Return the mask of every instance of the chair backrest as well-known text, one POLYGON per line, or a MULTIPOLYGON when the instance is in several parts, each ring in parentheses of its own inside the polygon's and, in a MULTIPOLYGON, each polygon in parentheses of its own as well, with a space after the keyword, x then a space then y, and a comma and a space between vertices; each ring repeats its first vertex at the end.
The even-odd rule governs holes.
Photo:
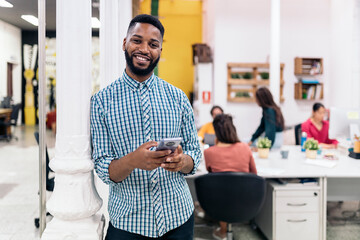
POLYGON ((301 139, 301 134, 302 130, 301 128, 301 124, 297 124, 299 125, 295 125, 294 129, 295 133, 295 143, 296 145, 300 145, 301 139))
POLYGON ((211 173, 200 176, 195 179, 196 193, 201 206, 209 216, 219 221, 223 221, 231 223, 247 221, 253 219, 261 209, 265 199, 266 183, 264 178, 251 173, 229 172, 221 172, 217 173, 211 173))
POLYGON ((14 126, 16 126, 17 121, 19 113, 20 108, 21 110, 22 104, 21 103, 14 105, 12 108, 12 112, 10 118, 10 124, 14 126))

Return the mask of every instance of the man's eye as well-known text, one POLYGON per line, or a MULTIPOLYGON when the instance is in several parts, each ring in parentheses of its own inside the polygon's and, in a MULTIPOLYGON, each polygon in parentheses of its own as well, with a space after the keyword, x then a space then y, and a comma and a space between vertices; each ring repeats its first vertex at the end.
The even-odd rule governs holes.
POLYGON ((135 43, 139 43, 142 42, 138 39, 133 39, 133 42, 135 43))
POLYGON ((158 44, 151 44, 149 45, 153 48, 158 48, 158 44))

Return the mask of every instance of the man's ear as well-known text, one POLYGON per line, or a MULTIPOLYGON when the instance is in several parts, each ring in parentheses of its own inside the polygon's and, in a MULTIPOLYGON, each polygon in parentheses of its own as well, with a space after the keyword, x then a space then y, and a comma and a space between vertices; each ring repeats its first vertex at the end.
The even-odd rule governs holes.
POLYGON ((125 51, 126 37, 123 39, 123 46, 122 47, 123 51, 125 51))

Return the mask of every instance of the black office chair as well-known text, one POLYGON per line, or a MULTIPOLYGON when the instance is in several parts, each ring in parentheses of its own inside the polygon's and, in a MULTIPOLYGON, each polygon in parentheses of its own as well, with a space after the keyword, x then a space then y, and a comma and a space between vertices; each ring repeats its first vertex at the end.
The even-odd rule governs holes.
MULTIPOLYGON (((49 178, 49 172, 52 171, 49 167, 49 158, 47 148, 46 146, 46 190, 52 192, 54 188, 54 178, 49 178)), ((34 221, 34 225, 35 223, 36 228, 39 228, 40 224, 40 222, 39 218, 35 218, 34 221)), ((37 142, 39 145, 39 134, 38 132, 34 132, 34 135, 37 142)), ((50 213, 45 214, 48 215, 50 215, 50 213)))
POLYGON ((300 145, 301 141, 301 135, 302 133, 301 124, 297 124, 297 126, 296 124, 294 128, 295 134, 295 143, 296 145, 300 145))
POLYGON ((195 180, 196 192, 199 203, 206 213, 215 220, 227 222, 227 239, 232 240, 233 238, 231 223, 250 221, 258 214, 264 202, 266 187, 265 179, 252 173, 228 172, 220 172, 218 173, 211 173, 197 177, 195 180))
MULTIPOLYGON (((17 104, 12 107, 12 111, 10 116, 10 120, 8 121, 0 121, 0 127, 6 128, 10 126, 15 126, 17 125, 17 121, 20 109, 21 109, 22 105, 20 102, 19 104, 17 104)), ((1 139, 5 139, 5 140, 9 141, 13 138, 16 140, 18 140, 18 138, 12 134, 8 135, 7 132, 5 135, 1 136, 1 139)))

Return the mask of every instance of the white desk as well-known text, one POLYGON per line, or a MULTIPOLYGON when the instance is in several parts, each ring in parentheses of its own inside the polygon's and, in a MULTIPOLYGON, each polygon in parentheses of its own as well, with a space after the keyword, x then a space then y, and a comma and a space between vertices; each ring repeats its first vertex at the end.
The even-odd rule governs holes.
POLYGON ((321 218, 320 219, 321 228, 320 239, 326 239, 326 209, 327 201, 336 200, 360 200, 360 160, 353 159, 338 151, 334 150, 324 150, 323 153, 330 152, 334 152, 339 159, 340 160, 327 160, 330 161, 336 161, 337 165, 331 168, 317 166, 306 164, 305 153, 300 151, 300 146, 285 146, 290 150, 288 159, 281 159, 280 151, 271 151, 268 159, 259 159, 256 152, 254 156, 259 175, 265 178, 306 178, 310 177, 319 179, 319 184, 321 191, 321 199, 322 203, 320 209, 321 218))
MULTIPOLYGON (((279 150, 271 150, 268 159, 262 159, 258 158, 257 153, 253 153, 258 173, 259 175, 265 178, 318 178, 321 195, 320 218, 320 239, 325 240, 326 238, 326 211, 327 201, 346 200, 360 200, 360 161, 349 157, 347 155, 336 150, 323 150, 323 154, 327 152, 334 152, 339 159, 340 160, 327 160, 337 162, 336 166, 330 168, 306 164, 305 153, 300 151, 300 146, 285 146, 283 147, 289 150, 289 154, 288 159, 282 159, 279 150)), ((204 161, 202 160, 196 174, 190 177, 193 181, 193 177, 207 173, 204 161)), ((318 157, 321 159, 322 155, 318 157)))

